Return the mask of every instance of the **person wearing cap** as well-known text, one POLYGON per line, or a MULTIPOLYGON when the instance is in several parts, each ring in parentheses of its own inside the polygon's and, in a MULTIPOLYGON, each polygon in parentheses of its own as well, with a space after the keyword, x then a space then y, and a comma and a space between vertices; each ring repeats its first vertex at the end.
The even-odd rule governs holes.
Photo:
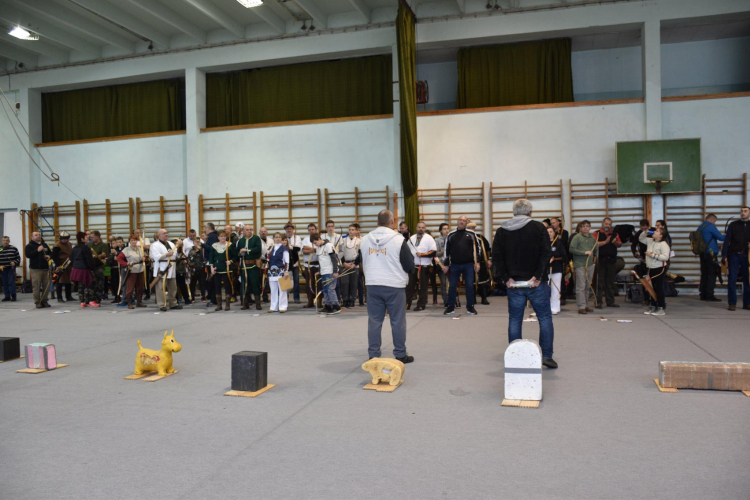
POLYGON ((17 300, 16 289, 16 269, 20 264, 20 254, 17 248, 9 244, 11 239, 7 236, 2 236, 2 247, 0 247, 0 272, 2 277, 4 296, 2 300, 4 302, 17 300))
POLYGON ((70 277, 72 267, 69 261, 72 255, 73 247, 70 243, 70 234, 66 231, 61 231, 58 242, 52 247, 52 257, 57 268, 55 272, 59 273, 59 278, 56 285, 56 294, 58 302, 73 301, 72 292, 72 283, 70 277), (65 291, 65 297, 63 300, 63 287, 65 291))

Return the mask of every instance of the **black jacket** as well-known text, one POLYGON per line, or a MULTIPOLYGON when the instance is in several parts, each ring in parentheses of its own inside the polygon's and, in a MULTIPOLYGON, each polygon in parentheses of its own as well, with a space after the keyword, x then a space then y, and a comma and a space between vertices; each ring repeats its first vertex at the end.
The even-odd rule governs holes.
POLYGON ((741 220, 736 220, 729 224, 726 234, 726 236, 722 250, 722 254, 725 258, 727 254, 731 254, 748 253, 748 245, 750 242, 750 222, 744 222, 741 220))
POLYGON ((546 227, 540 222, 532 220, 522 228, 512 231, 500 227, 496 232, 492 248, 493 264, 497 272, 496 279, 505 283, 511 278, 517 281, 525 281, 535 277, 541 281, 546 281, 548 273, 551 254, 551 243, 546 227))
POLYGON ((31 241, 25 246, 25 255, 27 259, 29 259, 30 264, 29 265, 30 269, 46 270, 50 267, 45 257, 45 255, 53 256, 49 247, 44 242, 38 243, 31 241), (43 251, 38 251, 39 245, 43 246, 43 251))
POLYGON ((71 264, 74 269, 84 269, 92 270, 94 265, 93 260, 93 255, 90 247, 84 243, 78 243, 73 249, 71 259, 71 264))
POLYGON ((445 240, 445 248, 444 253, 445 257, 444 264, 447 266, 454 264, 458 264, 479 263, 482 259, 481 247, 478 239, 475 233, 469 229, 457 230, 450 231, 445 240))
POLYGON ((207 235, 206 241, 202 245, 203 252, 202 253, 204 262, 208 262, 212 245, 219 241, 218 236, 218 232, 214 231, 207 235))

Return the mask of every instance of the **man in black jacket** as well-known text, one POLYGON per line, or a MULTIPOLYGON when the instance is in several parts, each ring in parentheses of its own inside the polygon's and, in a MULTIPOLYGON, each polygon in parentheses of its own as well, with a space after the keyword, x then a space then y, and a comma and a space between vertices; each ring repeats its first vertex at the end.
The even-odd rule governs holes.
POLYGON ((539 344, 542 350, 543 364, 549 368, 557 368, 557 363, 552 359, 554 332, 550 300, 550 290, 547 277, 551 255, 551 243, 546 228, 542 223, 531 219, 532 205, 529 200, 519 199, 513 205, 513 218, 503 223, 496 232, 492 249, 492 259, 495 264, 499 279, 508 286, 508 297, 509 323, 508 329, 509 343, 522 338, 522 324, 526 302, 530 302, 536 313, 540 328, 539 344))
POLYGON ((47 301, 47 296, 51 282, 50 275, 49 261, 52 255, 50 248, 43 242, 40 231, 32 231, 31 241, 25 246, 25 255, 28 260, 31 273, 34 301, 37 308, 51 307, 47 301))
POLYGON ((449 274, 450 282, 448 305, 444 312, 445 315, 453 314, 457 297, 457 288, 459 280, 462 274, 465 286, 467 306, 466 311, 470 316, 478 314, 474 308, 475 300, 475 290, 474 286, 475 276, 480 267, 479 262, 482 257, 480 243, 474 232, 467 228, 468 220, 467 216, 459 216, 457 223, 457 228, 448 234, 445 240, 443 272, 449 274))
MULTIPOLYGON (((215 230, 214 224, 208 221, 203 228, 207 236, 207 237, 202 245, 203 257, 203 262, 207 263, 209 259, 210 251, 213 244, 218 242, 218 234, 215 230)), ((212 304, 216 305, 215 288, 212 279, 206 279, 206 287, 208 299, 206 306, 208 307, 212 304)))
POLYGON ((742 308, 750 310, 750 264, 748 257, 750 250, 750 207, 741 207, 741 219, 733 221, 728 227, 722 250, 722 260, 728 260, 729 269, 728 274, 728 309, 732 311, 736 310, 737 295, 736 290, 736 282, 739 277, 743 284, 743 304, 742 308))

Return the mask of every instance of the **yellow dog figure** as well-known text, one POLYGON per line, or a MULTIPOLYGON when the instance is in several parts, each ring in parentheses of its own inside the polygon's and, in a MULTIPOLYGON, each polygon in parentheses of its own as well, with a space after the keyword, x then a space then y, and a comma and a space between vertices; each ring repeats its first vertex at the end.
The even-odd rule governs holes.
POLYGON ((140 375, 146 372, 158 372, 158 376, 165 376, 168 374, 174 373, 172 353, 181 351, 181 346, 174 338, 174 331, 173 329, 170 335, 165 331, 161 350, 159 351, 143 348, 139 339, 138 344, 139 350, 136 356, 134 374, 140 375))
POLYGON ((387 382, 392 386, 396 386, 400 383, 404 373, 404 365, 401 361, 391 358, 373 358, 362 364, 362 369, 370 373, 372 377, 371 384, 376 385, 382 382, 387 382))

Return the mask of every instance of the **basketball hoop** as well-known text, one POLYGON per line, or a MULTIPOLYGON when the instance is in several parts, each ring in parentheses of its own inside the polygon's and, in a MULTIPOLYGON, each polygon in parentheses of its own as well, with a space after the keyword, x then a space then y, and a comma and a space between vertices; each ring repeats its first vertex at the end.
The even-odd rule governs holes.
POLYGON ((648 182, 655 186, 655 189, 657 194, 661 194, 662 184, 667 184, 671 182, 671 180, 667 179, 655 180, 649 179, 649 181, 648 182))
POLYGON ((673 166, 672 162, 649 162, 643 164, 644 174, 644 183, 649 183, 653 185, 657 194, 661 194, 662 186, 671 182, 673 178, 673 166))

